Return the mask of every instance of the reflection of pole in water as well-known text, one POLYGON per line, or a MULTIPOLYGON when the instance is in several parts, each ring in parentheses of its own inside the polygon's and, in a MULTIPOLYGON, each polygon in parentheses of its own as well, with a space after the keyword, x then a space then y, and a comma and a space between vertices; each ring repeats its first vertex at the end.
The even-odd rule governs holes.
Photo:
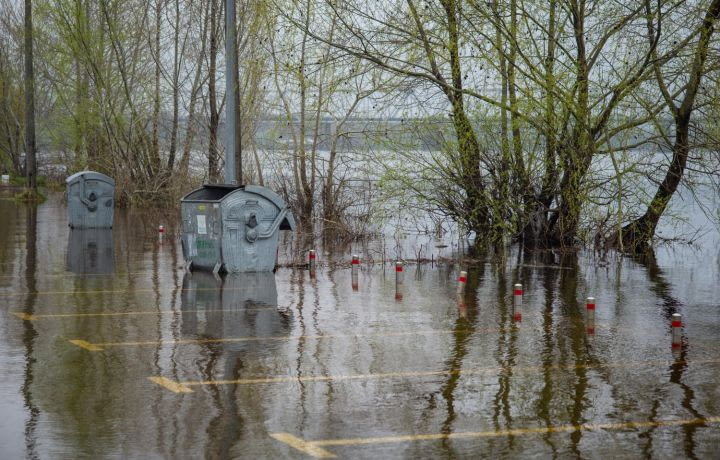
POLYGON ((464 292, 458 292, 457 295, 457 299, 458 311, 460 315, 461 318, 467 318, 467 307, 465 299, 464 292))
POLYGON ((518 322, 522 322, 522 313, 523 293, 522 284, 515 284, 514 287, 513 310, 513 321, 518 322))
MULTIPOLYGON (((33 363, 35 362, 34 353, 34 344, 37 334, 32 321, 23 321, 23 343, 25 347, 25 358, 26 362, 24 370, 22 392, 25 406, 29 413, 24 432, 28 459, 37 457, 35 450, 35 430, 40 412, 39 408, 32 402, 32 386, 34 379, 33 363)), ((26 259, 25 268, 27 296, 23 312, 29 315, 33 314, 37 296, 36 276, 37 264, 37 207, 30 205, 27 209, 26 234, 26 259)))

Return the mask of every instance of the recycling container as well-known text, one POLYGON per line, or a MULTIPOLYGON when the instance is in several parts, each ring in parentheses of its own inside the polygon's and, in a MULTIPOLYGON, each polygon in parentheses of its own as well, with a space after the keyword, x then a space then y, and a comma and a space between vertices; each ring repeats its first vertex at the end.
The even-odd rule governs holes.
POLYGON ((73 228, 112 228, 113 224, 115 183, 113 179, 103 174, 91 171, 82 171, 72 175, 66 179, 66 191, 68 204, 69 226, 73 228))
POLYGON ((185 196, 181 201, 182 234, 181 238, 184 258, 192 271, 194 269, 231 272, 255 272, 272 271, 275 267, 278 244, 279 230, 295 230, 295 223, 289 208, 282 198, 268 188, 252 185, 205 185, 185 196))

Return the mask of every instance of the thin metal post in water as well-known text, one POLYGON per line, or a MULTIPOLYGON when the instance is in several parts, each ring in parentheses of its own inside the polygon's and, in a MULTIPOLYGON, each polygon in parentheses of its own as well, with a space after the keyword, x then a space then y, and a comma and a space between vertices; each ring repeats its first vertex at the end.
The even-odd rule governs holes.
POLYGON ((316 266, 316 251, 314 250, 310 250, 308 255, 309 259, 308 262, 308 266, 311 271, 314 271, 316 266))
POLYGON ((398 261, 395 265, 396 279, 396 285, 402 285, 404 282, 404 275, 403 262, 398 261))
POLYGON ((353 291, 358 291, 358 272, 360 265, 360 259, 358 255, 353 255, 351 265, 351 286, 353 291))
POLYGON ((459 277, 458 276, 457 293, 459 294, 464 293, 467 281, 467 272, 465 271, 461 271, 459 277))
POLYGON ((586 321, 586 326, 588 335, 594 335, 595 331, 595 314, 596 302, 594 297, 588 297, 586 301, 586 314, 587 312, 586 321))
POLYGON ((681 314, 676 313, 672 315, 672 321, 671 325, 672 329, 672 348, 680 348, 682 341, 682 318, 681 314))
POLYGON ((523 293, 523 289, 522 284, 515 284, 514 287, 513 314, 513 319, 516 323, 522 321, 522 313, 523 293))

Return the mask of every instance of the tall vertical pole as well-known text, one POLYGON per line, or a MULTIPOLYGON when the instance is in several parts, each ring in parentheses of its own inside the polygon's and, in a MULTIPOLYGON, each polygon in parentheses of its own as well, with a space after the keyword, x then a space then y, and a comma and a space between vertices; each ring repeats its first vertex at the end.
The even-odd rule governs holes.
POLYGON ((236 11, 235 0, 226 0, 226 26, 225 35, 226 41, 225 45, 226 63, 226 135, 225 146, 226 150, 225 155, 225 182, 228 184, 237 184, 236 172, 237 120, 238 86, 237 82, 238 74, 236 36, 236 11))

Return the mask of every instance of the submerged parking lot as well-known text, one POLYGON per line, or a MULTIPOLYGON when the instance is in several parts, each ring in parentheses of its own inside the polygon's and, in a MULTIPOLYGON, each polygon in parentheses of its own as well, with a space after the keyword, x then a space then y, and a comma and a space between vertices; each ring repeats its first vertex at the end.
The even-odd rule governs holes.
MULTIPOLYGON (((505 261, 479 260, 472 265, 406 263, 404 285, 397 292, 394 265, 378 261, 379 251, 360 246, 320 252, 316 273, 300 268, 281 268, 275 273, 216 276, 206 273, 187 273, 171 225, 162 245, 157 238, 155 216, 120 214, 111 233, 81 237, 68 233, 64 206, 54 198, 34 211, 9 201, 0 201, 0 367, 0 440, 4 458, 156 457, 161 458, 303 458, 320 457, 361 458, 600 457, 715 458, 720 450, 720 267, 716 248, 662 248, 647 257, 602 259, 591 253, 512 253, 505 261), (683 314, 683 335, 680 347, 671 347, 671 314, 683 314), (513 284, 524 284, 521 320, 513 312, 513 284), (350 253, 363 256, 356 287, 351 280, 350 253), (468 270, 466 294, 455 295, 459 270, 468 270), (596 297, 595 322, 588 322, 584 298, 596 297)), ((281 247, 281 263, 301 248, 281 247)))

